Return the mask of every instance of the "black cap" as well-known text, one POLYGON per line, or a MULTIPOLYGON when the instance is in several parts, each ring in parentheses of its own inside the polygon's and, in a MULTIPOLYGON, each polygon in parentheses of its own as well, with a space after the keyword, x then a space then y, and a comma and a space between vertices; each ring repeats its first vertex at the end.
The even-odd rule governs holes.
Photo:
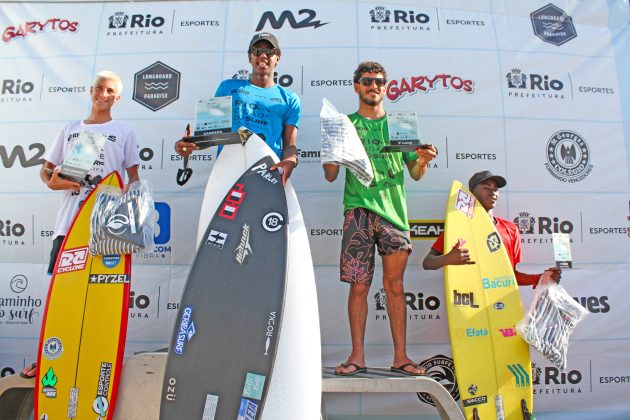
POLYGON ((481 171, 474 174, 469 180, 468 186, 470 191, 478 184, 489 179, 494 180, 497 184, 498 188, 502 188, 506 186, 507 182, 502 176, 495 175, 491 172, 486 170, 487 171, 481 171))
POLYGON ((274 48, 279 49, 280 49, 278 40, 277 39, 274 35, 267 32, 261 32, 254 35, 250 42, 249 47, 251 50, 251 47, 257 43, 257 42, 265 40, 269 42, 274 48))

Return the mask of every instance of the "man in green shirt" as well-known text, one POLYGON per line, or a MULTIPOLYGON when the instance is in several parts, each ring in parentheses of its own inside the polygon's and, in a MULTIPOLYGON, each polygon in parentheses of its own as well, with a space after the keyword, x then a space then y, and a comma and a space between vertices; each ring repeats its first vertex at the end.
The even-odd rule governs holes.
MULTIPOLYGON (((383 284, 387 297, 387 309, 394 346, 394 358, 391 370, 413 376, 423 374, 424 370, 406 355, 406 307, 403 283, 403 277, 411 247, 404 184, 404 166, 406 165, 412 178, 417 181, 427 172, 429 162, 438 155, 435 147, 419 148, 410 153, 380 153, 381 148, 389 142, 387 119, 382 102, 386 91, 387 75, 385 69, 377 62, 362 62, 354 73, 354 89, 359 97, 359 110, 348 117, 354 125, 366 151, 374 172, 374 180, 368 188, 364 187, 350 171, 346 171, 344 197, 344 221, 340 270, 341 280, 350 284, 348 307, 352 345, 352 351, 346 362, 336 367, 335 374, 347 376, 366 371, 364 347, 364 339, 368 308, 367 300, 374 269, 376 247, 382 258, 383 272, 383 284)), ((332 183, 339 175, 339 164, 324 163, 325 178, 332 183)))

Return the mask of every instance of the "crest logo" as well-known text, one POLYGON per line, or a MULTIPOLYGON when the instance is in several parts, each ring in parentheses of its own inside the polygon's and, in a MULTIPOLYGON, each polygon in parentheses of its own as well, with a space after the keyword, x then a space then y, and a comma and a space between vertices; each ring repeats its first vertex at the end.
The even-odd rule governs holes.
POLYGON ((531 216, 529 212, 521 212, 517 217, 512 220, 517 226, 521 234, 534 234, 534 229, 536 222, 535 218, 531 216))
POLYGON ((369 11, 371 18, 371 22, 376 23, 385 23, 390 22, 390 18, 391 12, 380 5, 369 11))
POLYGON ((578 133, 568 130, 563 130, 554 133, 547 143, 547 162, 545 166, 549 173, 555 178, 563 182, 573 183, 581 181, 589 175, 593 167, 590 161, 590 151, 588 145, 583 137, 578 133))
POLYGON ((526 88, 527 80, 527 76, 522 73, 520 69, 515 68, 509 73, 506 76, 509 88, 517 88, 522 89, 526 88))
POLYGON ((124 12, 120 11, 114 13, 114 15, 110 16, 109 19, 109 27, 110 29, 114 29, 125 28, 129 17, 124 12))

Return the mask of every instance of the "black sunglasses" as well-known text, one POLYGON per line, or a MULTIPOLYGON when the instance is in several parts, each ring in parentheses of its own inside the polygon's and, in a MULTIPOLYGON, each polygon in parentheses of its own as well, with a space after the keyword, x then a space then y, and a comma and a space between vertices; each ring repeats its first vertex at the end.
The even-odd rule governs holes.
POLYGON ((361 77, 358 81, 359 84, 360 82, 363 86, 368 87, 372 85, 372 83, 376 83, 377 87, 381 87, 385 85, 387 81, 385 78, 362 77, 361 77))
POLYGON ((267 48, 251 47, 250 49, 250 53, 258 57, 259 56, 264 53, 265 54, 269 57, 276 55, 279 51, 275 48, 267 48))

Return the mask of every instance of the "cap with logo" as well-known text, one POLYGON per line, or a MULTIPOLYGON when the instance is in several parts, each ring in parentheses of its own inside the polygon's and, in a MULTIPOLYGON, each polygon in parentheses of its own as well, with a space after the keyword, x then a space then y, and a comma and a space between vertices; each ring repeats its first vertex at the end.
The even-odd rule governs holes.
POLYGON ((481 171, 474 174, 469 180, 468 186, 470 191, 478 184, 489 179, 494 180, 497 184, 498 188, 502 188, 506 186, 507 182, 502 176, 495 175, 491 172, 486 170, 487 171, 481 171))
POLYGON ((249 44, 249 49, 253 46, 258 42, 263 40, 269 42, 274 48, 279 49, 280 49, 278 40, 277 39, 273 34, 266 32, 262 32, 254 35, 249 44))

